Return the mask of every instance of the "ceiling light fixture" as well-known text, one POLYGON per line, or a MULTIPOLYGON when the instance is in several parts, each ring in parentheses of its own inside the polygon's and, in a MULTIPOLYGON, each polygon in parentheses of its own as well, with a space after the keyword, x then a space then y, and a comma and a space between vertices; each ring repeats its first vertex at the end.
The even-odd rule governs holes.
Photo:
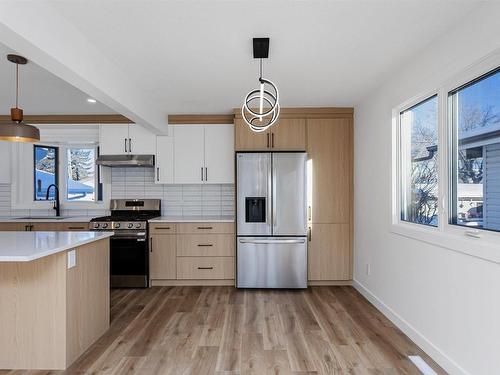
POLYGON ((23 122, 23 110, 18 107, 19 79, 19 64, 24 65, 28 63, 27 59, 18 55, 10 54, 6 56, 9 61, 16 64, 16 104, 15 108, 11 108, 11 122, 0 123, 0 140, 15 142, 34 142, 40 140, 40 136, 39 129, 23 122))
POLYGON ((96 99, 90 98, 88 98, 87 101, 88 103, 92 103, 93 104, 97 102, 96 99))
POLYGON ((250 91, 246 96, 241 110, 243 119, 253 132, 261 132, 265 131, 277 121, 280 112, 279 97, 279 93, 275 84, 269 80, 262 77, 262 59, 268 58, 269 48, 269 38, 253 38, 253 50, 254 58, 260 58, 260 72, 259 81, 260 85, 258 89, 250 91), (252 105, 258 106, 252 109, 252 105))

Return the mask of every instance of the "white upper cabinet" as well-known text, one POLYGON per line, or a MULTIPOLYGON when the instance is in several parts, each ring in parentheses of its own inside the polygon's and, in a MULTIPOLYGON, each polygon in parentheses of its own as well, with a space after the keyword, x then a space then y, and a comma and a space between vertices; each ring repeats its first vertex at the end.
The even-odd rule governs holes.
POLYGON ((174 179, 175 183, 183 184, 196 183, 203 183, 205 171, 204 158, 204 125, 173 125, 174 143, 174 179))
POLYGON ((156 135, 148 130, 142 126, 135 124, 131 124, 129 127, 129 153, 133 154, 144 155, 148 155, 155 154, 156 146, 156 135))
MULTIPOLYGON (((173 135, 173 183, 177 184, 234 183, 234 130, 232 124, 210 125, 196 125, 172 125, 173 135)), ((157 156, 156 183, 171 183, 168 177, 169 170, 168 163, 172 163, 169 154, 168 141, 161 139, 170 137, 158 137, 157 150, 157 156), (161 175, 166 174, 165 180, 161 175)))
POLYGON ((99 151, 101 155, 112 155, 127 154, 128 152, 129 124, 105 124, 99 126, 99 151))
POLYGON ((205 125, 205 172, 204 183, 234 183, 234 124, 222 124, 220 125, 205 125))
POLYGON ((135 124, 105 124, 99 126, 99 135, 100 155, 133 154, 154 154, 156 149, 156 135, 139 125, 135 124))
POLYGON ((155 169, 155 182, 161 184, 170 184, 174 183, 174 141, 173 137, 165 136, 158 136, 157 139, 155 169))

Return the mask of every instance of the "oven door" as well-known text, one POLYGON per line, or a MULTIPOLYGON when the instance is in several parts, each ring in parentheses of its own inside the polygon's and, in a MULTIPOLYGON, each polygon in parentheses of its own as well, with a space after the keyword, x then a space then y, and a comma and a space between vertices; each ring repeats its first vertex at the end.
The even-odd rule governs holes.
POLYGON ((112 288, 133 287, 148 287, 149 274, 148 259, 149 254, 148 247, 147 235, 145 231, 142 232, 125 232, 127 233, 116 232, 110 239, 110 269, 111 277, 110 284, 112 288))

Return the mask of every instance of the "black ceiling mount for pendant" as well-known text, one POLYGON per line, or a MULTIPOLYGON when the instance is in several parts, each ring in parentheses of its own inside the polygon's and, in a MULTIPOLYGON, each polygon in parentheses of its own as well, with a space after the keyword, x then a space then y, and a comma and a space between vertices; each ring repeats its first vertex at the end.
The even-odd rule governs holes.
POLYGON ((253 38, 253 52, 254 58, 268 58, 269 54, 269 42, 270 38, 253 38))

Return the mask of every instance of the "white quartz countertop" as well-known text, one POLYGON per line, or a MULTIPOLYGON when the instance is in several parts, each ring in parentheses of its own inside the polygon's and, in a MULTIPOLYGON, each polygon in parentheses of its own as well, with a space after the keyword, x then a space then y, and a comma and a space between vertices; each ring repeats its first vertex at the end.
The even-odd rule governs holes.
POLYGON ((64 251, 99 240, 112 236, 113 232, 40 232, 26 232, 22 231, 10 232, 0 232, 0 262, 26 262, 31 261, 64 251))
POLYGON ((199 222, 233 222, 235 221, 233 216, 163 216, 148 220, 152 223, 157 222, 169 222, 173 223, 192 222, 194 223, 199 222))
POLYGON ((7 216, 1 217, 0 215, 0 222, 55 222, 53 223, 62 222, 91 222, 89 221, 96 216, 71 216, 56 218, 58 217, 39 217, 35 216, 31 217, 13 216, 7 216))

